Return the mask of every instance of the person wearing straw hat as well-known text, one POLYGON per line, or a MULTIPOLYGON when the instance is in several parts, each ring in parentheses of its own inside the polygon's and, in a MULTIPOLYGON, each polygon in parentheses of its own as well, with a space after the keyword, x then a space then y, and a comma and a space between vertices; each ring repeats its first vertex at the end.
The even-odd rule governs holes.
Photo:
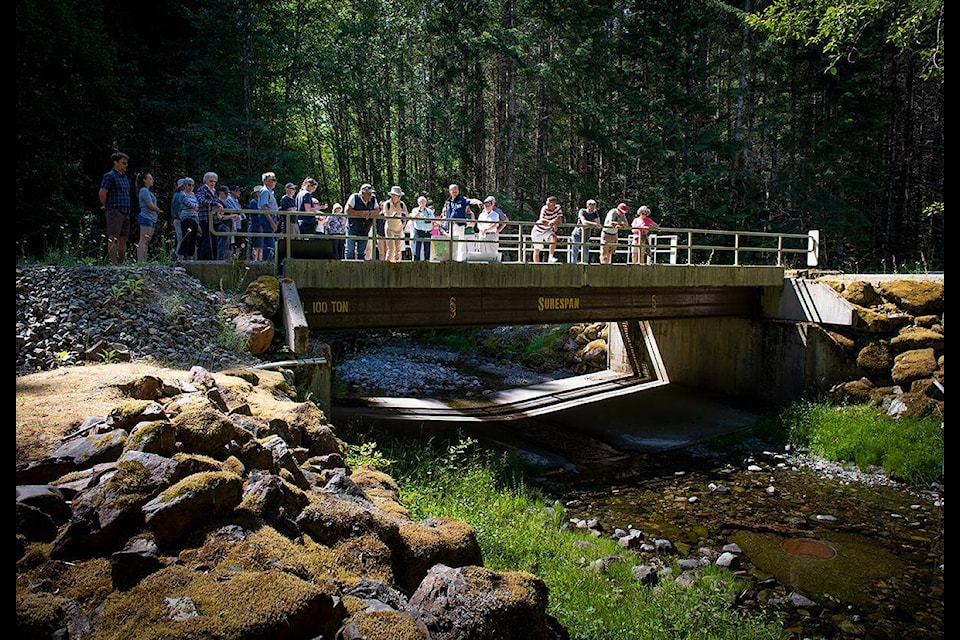
POLYGON ((405 204, 401 199, 405 194, 399 186, 395 185, 389 190, 389 199, 381 204, 381 213, 385 220, 385 251, 384 259, 389 262, 400 262, 402 257, 404 229, 408 212, 405 204))

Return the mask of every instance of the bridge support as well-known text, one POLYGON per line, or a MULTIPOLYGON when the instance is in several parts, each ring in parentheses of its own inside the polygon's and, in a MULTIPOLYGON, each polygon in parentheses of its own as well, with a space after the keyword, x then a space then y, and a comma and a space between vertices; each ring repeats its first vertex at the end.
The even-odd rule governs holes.
POLYGON ((608 367, 611 371, 633 375, 652 381, 670 382, 659 352, 659 348, 648 321, 629 320, 608 323, 608 367))
POLYGON ((286 333, 287 344, 295 354, 302 355, 307 353, 309 345, 309 328, 298 291, 295 283, 289 278, 282 278, 280 282, 283 317, 286 333))

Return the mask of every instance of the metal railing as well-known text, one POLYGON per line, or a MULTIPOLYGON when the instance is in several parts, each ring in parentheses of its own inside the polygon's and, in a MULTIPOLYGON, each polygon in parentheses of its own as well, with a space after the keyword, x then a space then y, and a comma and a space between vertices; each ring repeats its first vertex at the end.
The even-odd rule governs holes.
MULTIPOLYGON (((613 265, 632 265, 633 248, 642 249, 643 264, 734 266, 780 266, 790 268, 817 267, 819 259, 819 231, 812 230, 806 233, 792 233, 664 227, 649 228, 639 244, 633 242, 631 229, 618 229, 618 241, 611 259, 613 265)), ((535 224, 531 221, 507 221, 496 240, 481 239, 475 229, 482 221, 446 218, 406 216, 404 220, 426 220, 444 229, 430 238, 432 262, 496 262, 526 264, 536 262, 532 253, 539 248, 544 256, 540 262, 547 262, 548 245, 532 240, 531 231, 535 224)), ((405 232, 402 239, 377 234, 377 221, 391 218, 378 214, 370 215, 370 233, 365 236, 350 235, 348 223, 346 234, 306 234, 292 232, 296 217, 304 212, 276 211, 270 215, 287 218, 282 232, 215 231, 211 215, 207 229, 214 237, 233 236, 246 239, 246 255, 248 259, 251 238, 272 238, 285 249, 278 254, 293 256, 298 243, 325 240, 365 240, 372 249, 372 260, 382 260, 380 241, 400 240, 404 249, 411 249, 417 240, 405 232)), ((582 227, 589 263, 598 264, 601 251, 600 228, 573 224, 562 224, 558 232, 554 255, 559 263, 578 262, 570 259, 571 253, 580 251, 580 243, 571 242, 570 235, 575 228, 582 227)), ((243 213, 249 222, 254 215, 263 215, 262 211, 244 209, 230 213, 243 213)), ((349 217, 342 213, 324 213, 321 217, 349 217)), ((413 261, 407 251, 403 251, 401 262, 413 261)), ((278 255, 268 257, 264 260, 276 260, 278 255)))

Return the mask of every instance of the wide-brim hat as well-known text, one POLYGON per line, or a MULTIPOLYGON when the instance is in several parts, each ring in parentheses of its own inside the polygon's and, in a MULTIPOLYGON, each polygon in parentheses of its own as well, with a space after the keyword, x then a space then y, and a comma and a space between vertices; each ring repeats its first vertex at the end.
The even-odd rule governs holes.
POLYGON ((389 192, 390 195, 404 196, 405 194, 404 193, 400 187, 395 185, 396 186, 392 186, 389 192))

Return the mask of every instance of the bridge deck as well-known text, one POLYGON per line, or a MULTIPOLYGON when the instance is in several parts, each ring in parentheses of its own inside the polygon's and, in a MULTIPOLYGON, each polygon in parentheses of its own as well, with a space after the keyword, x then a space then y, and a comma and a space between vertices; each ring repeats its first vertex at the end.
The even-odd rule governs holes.
POLYGON ((295 285, 310 329, 388 328, 528 324, 570 322, 754 315, 759 311, 759 290, 765 287, 783 288, 784 272, 783 267, 623 265, 518 264, 321 261, 288 259, 284 263, 284 278, 295 285))

